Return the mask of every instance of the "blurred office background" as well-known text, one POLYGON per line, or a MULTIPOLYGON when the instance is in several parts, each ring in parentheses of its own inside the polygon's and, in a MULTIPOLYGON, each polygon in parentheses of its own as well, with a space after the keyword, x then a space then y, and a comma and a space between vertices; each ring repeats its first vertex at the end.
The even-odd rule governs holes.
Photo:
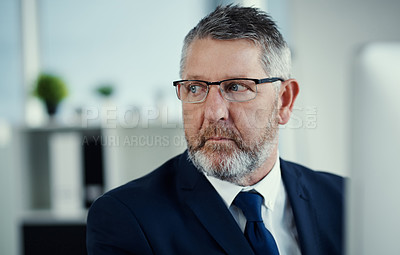
MULTIPOLYGON (((77 226, 76 233, 82 234, 88 198, 142 175, 185 149, 179 104, 171 81, 179 79, 180 53, 184 36, 200 19, 220 4, 235 3, 258 6, 271 14, 292 49, 293 61, 293 76, 299 81, 301 90, 290 122, 281 129, 280 153, 283 158, 301 163, 315 169, 351 177, 353 168, 359 166, 353 159, 363 160, 364 154, 354 154, 363 138, 355 128, 363 128, 362 121, 373 117, 362 111, 364 103, 372 109, 386 97, 361 101, 356 99, 364 94, 358 74, 366 79, 365 71, 359 71, 358 64, 375 49, 384 53, 389 48, 396 52, 396 43, 400 42, 399 23, 400 1, 396 0, 302 0, 239 0, 235 1, 209 0, 198 1, 176 0, 164 1, 108 0, 0 0, 0 254, 23 254, 26 238, 39 245, 42 240, 32 238, 29 234, 35 227, 57 225, 62 232, 64 226, 77 226), (69 95, 60 105, 55 118, 49 118, 43 104, 32 93, 39 72, 47 72, 62 78, 68 86, 69 95), (108 99, 101 96, 95 90, 103 85, 111 85, 114 91, 108 99), (100 174, 92 172, 99 168, 100 174)), ((384 150, 397 152, 398 134, 390 134, 394 143, 384 150)), ((393 61, 391 74, 399 74, 400 68, 393 61)), ((400 109, 398 104, 387 106, 392 109, 400 109)), ((366 96, 373 97, 374 93, 366 92, 366 96)), ((399 79, 389 81, 393 86, 399 79)), ((387 59, 379 58, 382 63, 387 59)))

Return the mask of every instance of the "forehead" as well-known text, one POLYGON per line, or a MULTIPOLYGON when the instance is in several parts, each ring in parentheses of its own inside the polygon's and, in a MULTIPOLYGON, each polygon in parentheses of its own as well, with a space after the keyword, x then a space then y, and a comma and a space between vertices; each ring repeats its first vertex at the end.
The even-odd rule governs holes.
POLYGON ((260 47, 253 42, 245 39, 227 40, 219 40, 208 38, 194 40, 188 48, 185 67, 182 74, 183 78, 196 78, 221 79, 239 77, 249 77, 253 78, 265 75, 260 58, 261 51, 260 47))

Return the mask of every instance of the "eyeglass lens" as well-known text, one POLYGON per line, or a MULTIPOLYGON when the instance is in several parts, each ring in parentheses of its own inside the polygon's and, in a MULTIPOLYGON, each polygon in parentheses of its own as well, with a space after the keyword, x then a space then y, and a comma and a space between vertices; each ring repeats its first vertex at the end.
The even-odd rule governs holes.
MULTIPOLYGON (((236 80, 230 80, 222 82, 220 86, 221 91, 224 98, 230 101, 247 101, 252 99, 256 97, 257 91, 257 86, 255 82, 251 80, 242 80, 238 79, 236 80)), ((208 87, 207 83, 199 81, 183 81, 178 84, 177 89, 178 95, 180 99, 184 102, 199 102, 204 101, 208 93, 208 87)))

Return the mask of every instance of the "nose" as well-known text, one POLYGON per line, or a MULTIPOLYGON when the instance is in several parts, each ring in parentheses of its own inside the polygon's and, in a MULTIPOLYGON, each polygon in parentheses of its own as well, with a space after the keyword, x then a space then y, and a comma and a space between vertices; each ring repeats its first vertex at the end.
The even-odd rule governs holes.
POLYGON ((205 101, 204 102, 204 115, 205 119, 211 123, 213 123, 222 120, 227 120, 229 116, 229 111, 228 107, 229 101, 225 100, 220 91, 219 86, 210 86, 209 91, 209 92, 205 101))

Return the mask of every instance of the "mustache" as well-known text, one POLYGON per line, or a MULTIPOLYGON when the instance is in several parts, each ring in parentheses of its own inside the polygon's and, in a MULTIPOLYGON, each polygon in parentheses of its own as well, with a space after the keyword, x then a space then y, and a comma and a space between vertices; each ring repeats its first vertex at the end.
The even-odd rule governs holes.
POLYGON ((197 145, 192 149, 197 150, 205 146, 205 143, 211 138, 215 137, 219 137, 231 140, 235 142, 239 149, 243 149, 243 140, 239 132, 235 129, 229 128, 228 126, 215 123, 216 124, 212 124, 201 131, 195 139, 197 140, 197 145))

